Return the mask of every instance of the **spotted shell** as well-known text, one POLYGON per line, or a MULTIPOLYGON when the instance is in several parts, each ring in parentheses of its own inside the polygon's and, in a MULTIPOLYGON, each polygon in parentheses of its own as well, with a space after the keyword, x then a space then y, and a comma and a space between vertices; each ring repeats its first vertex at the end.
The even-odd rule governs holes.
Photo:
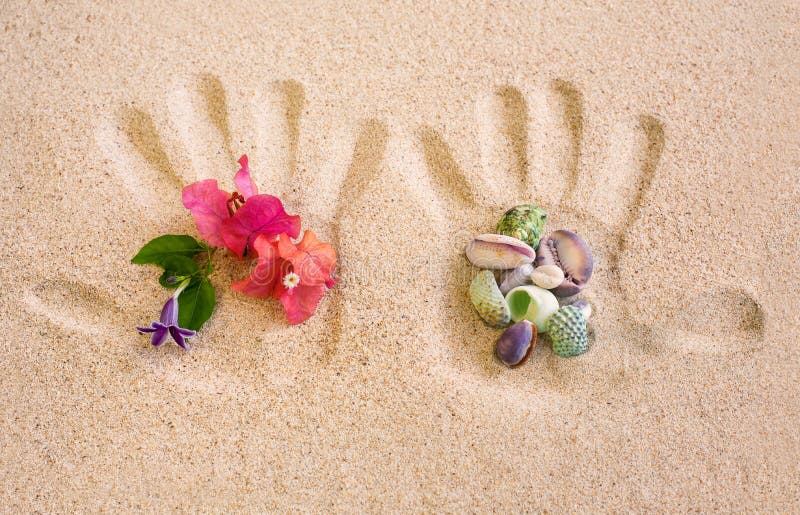
POLYGON ((572 305, 568 305, 562 307, 552 315, 550 317, 547 322, 548 332, 552 341, 552 345, 554 353, 561 357, 569 357, 583 354, 587 349, 588 345, 586 321, 584 314, 579 307, 572 305))
POLYGON ((499 289, 493 273, 487 269, 478 273, 471 282, 469 291, 471 300, 476 310, 484 321, 488 324, 494 327, 504 327, 508 325, 510 321, 510 311, 506 301, 499 289))

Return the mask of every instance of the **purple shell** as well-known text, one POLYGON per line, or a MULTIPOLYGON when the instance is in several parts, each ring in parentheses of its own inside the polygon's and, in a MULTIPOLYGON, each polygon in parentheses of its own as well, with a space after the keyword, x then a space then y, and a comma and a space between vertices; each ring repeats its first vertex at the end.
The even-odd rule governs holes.
POLYGON ((578 294, 590 279, 593 269, 593 258, 587 243, 575 233, 564 230, 558 230, 541 240, 535 262, 536 267, 548 264, 557 265, 563 270, 565 277, 562 283, 551 291, 558 297, 568 297, 578 294))

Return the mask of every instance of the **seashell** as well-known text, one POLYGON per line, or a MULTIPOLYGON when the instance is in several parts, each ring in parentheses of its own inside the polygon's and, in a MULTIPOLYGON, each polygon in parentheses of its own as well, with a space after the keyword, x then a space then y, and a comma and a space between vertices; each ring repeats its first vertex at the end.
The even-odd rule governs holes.
POLYGON ((585 319, 588 321, 591 316, 593 312, 593 308, 588 301, 582 299, 574 302, 571 305, 579 309, 583 314, 585 319))
POLYGON ((557 230, 542 240, 539 246, 535 263, 537 267, 548 265, 555 265, 561 268, 565 276, 561 284, 553 289, 553 293, 560 297, 567 297, 575 295, 582 290, 590 278, 593 270, 593 258, 588 246, 583 239, 574 233, 566 230, 557 230))
POLYGON ((512 325, 505 330, 498 340, 495 346, 495 353, 499 360, 509 367, 515 367, 525 362, 529 357, 536 344, 537 336, 537 331, 536 326, 527 320, 522 321, 512 325))
POLYGON ((474 238, 466 247, 466 254, 471 263, 479 268, 496 270, 511 269, 527 263, 532 263, 536 257, 536 253, 533 248, 518 239, 509 236, 493 234, 482 234, 474 238))
POLYGON ((510 311, 505 299, 498 288, 494 275, 491 271, 485 270, 478 273, 471 282, 470 287, 470 298, 477 311, 483 320, 490 325, 496 327, 503 327, 509 324, 510 320, 510 311))
POLYGON ((553 352, 561 357, 569 357, 579 355, 586 352, 588 345, 586 323, 587 320, 581 308, 575 305, 568 305, 562 307, 550 317, 547 323, 548 328, 548 332, 552 341, 553 352))
POLYGON ((536 267, 530 275, 530 278, 533 283, 538 286, 545 289, 550 289, 555 288, 561 284, 565 278, 564 273, 558 265, 543 265, 542 266, 536 267))
POLYGON ((558 301, 552 292, 534 285, 520 286, 511 290, 507 295, 505 299, 509 308, 511 318, 515 323, 525 319, 533 323, 537 326, 538 333, 543 333, 547 332, 547 321, 549 317, 559 309, 558 301))
POLYGON ((534 271, 533 264, 527 263, 516 268, 512 271, 506 274, 499 287, 501 292, 505 295, 512 289, 518 286, 529 284, 531 283, 531 275, 534 271))
POLYGON ((505 213, 500 220, 497 226, 497 233, 516 238, 528 244, 535 249, 538 246, 543 228, 545 224, 547 216, 545 211, 534 205, 527 204, 515 206, 505 213))

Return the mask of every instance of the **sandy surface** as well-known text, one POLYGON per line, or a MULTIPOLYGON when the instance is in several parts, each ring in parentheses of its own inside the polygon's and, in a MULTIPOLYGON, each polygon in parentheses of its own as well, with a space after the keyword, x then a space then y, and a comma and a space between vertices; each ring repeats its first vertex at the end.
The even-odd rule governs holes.
POLYGON ((123 7, 7 2, 0 11, 0 134, 1 190, 0 506, 25 511, 204 509, 346 511, 794 510, 800 505, 798 254, 800 183, 800 12, 792 2, 726 6, 703 2, 652 10, 612 7, 434 3, 428 6, 288 2, 285 6, 241 2, 229 7, 149 3, 123 7), (320 236, 337 244, 342 282, 306 325, 289 327, 278 305, 233 294, 226 285, 246 274, 249 263, 220 258, 214 279, 220 293, 217 311, 187 354, 174 345, 155 350, 132 327, 153 320, 167 295, 156 283, 157 270, 127 262, 146 240, 163 233, 197 233, 179 198, 181 184, 213 176, 229 189, 237 157, 246 152, 261 190, 279 194, 320 236), (585 296, 596 305, 591 350, 580 358, 557 359, 543 340, 526 366, 509 371, 491 357, 496 331, 481 324, 465 293, 471 271, 461 251, 470 233, 490 231, 503 210, 522 201, 538 202, 550 212, 549 229, 577 229, 595 250, 597 266, 585 296))

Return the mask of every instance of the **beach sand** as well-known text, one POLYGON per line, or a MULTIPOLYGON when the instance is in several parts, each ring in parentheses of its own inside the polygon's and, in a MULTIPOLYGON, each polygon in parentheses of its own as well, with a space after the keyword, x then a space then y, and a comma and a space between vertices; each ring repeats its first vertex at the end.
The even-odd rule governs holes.
POLYGON ((8 2, 0 13, 0 107, 1 217, 0 504, 7 511, 404 511, 471 512, 585 511, 796 511, 800 502, 800 366, 797 256, 800 251, 800 11, 791 1, 737 6, 702 1, 650 9, 643 7, 444 2, 395 4, 319 2, 132 3, 124 5, 8 2), (289 326, 278 303, 236 295, 228 284, 246 275, 251 263, 220 255, 216 259, 217 310, 186 352, 174 345, 155 349, 132 328, 154 320, 168 294, 156 281, 158 270, 128 262, 143 243, 163 233, 198 234, 180 201, 181 186, 211 176, 231 190, 236 159, 245 152, 260 190, 281 196, 290 212, 338 249, 340 282, 305 325, 289 326), (492 356, 499 331, 483 325, 466 296, 472 270, 462 251, 471 234, 490 232, 505 209, 522 202, 535 202, 549 211, 548 229, 575 229, 595 252, 595 272, 583 296, 594 304, 589 352, 577 358, 557 359, 543 337, 526 365, 510 371, 492 356))

